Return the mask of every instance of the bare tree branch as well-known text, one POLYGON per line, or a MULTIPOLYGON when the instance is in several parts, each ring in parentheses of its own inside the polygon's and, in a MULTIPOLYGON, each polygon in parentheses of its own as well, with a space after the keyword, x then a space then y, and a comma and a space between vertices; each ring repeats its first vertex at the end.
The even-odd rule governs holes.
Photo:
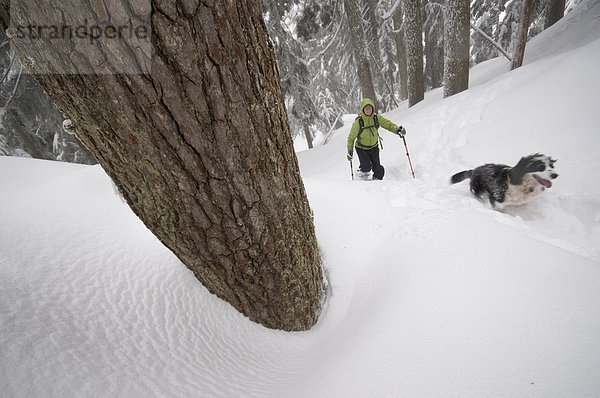
MULTIPOLYGON (((22 66, 19 64, 20 69, 19 70, 19 74, 13 90, 10 97, 9 96, 8 101, 1 107, 5 107, 8 106, 13 99, 15 95, 19 85, 22 74, 22 70, 23 70, 22 66)), ((14 59, 14 54, 13 57, 14 59)))
POLYGON ((0 80, 0 84, 2 84, 7 77, 9 73, 12 68, 12 67, 15 57, 14 53, 11 58, 10 63, 6 71, 3 76, 0 80))

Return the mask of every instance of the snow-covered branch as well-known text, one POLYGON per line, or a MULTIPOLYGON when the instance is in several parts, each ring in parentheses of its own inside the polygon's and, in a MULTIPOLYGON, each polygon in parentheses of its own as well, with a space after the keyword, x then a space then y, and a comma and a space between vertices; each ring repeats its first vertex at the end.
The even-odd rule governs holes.
POLYGON ((14 53, 11 57, 11 59, 9 65, 4 74, 0 80, 0 84, 2 84, 4 82, 12 68, 13 63, 14 63, 15 56, 14 53))
POLYGON ((510 55, 503 49, 501 45, 496 42, 488 35, 482 30, 473 23, 471 22, 470 24, 472 28, 480 34, 493 45, 510 61, 512 62, 512 59, 510 55))
POLYGON ((19 63, 19 67, 20 67, 18 76, 13 90, 10 96, 7 101, 3 106, 4 107, 8 106, 13 99, 15 95, 19 85, 22 74, 23 67, 22 69, 22 67, 19 63))
POLYGON ((392 6, 390 10, 382 14, 381 17, 383 20, 387 20, 393 17, 394 14, 400 5, 400 4, 402 0, 396 0, 394 4, 392 6))

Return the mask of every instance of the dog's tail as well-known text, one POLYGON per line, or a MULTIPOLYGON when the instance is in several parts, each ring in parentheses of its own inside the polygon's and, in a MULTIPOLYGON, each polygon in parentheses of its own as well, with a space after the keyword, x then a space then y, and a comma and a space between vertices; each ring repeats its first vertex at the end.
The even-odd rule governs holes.
POLYGON ((451 184, 459 183, 460 182, 471 177, 473 170, 466 170, 456 174, 451 177, 451 184))

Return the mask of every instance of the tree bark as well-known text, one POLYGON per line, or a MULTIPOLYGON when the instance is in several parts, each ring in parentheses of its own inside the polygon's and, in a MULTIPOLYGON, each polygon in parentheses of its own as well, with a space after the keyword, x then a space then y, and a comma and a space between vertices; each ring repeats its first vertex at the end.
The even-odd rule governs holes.
POLYGON ((408 96, 407 57, 405 43, 405 29, 403 25, 403 12, 400 4, 393 16, 393 20, 394 30, 396 31, 395 40, 399 67, 400 89, 400 100, 406 100, 408 96))
POLYGON ((366 48, 365 39, 365 34, 363 26, 363 22, 358 1, 356 0, 344 0, 344 6, 352 38, 353 53, 357 68, 357 72, 362 93, 363 98, 370 98, 377 101, 372 75, 371 68, 366 48))
POLYGON ((424 41, 425 45, 425 74, 426 78, 425 82, 426 90, 428 86, 433 89, 443 86, 444 70, 444 40, 443 35, 437 31, 430 31, 430 29, 425 29, 424 35, 425 39, 424 41))
POLYGON ((469 0, 452 0, 446 2, 445 13, 445 30, 444 79, 444 97, 448 97, 468 89, 469 77, 469 50, 470 28, 470 5, 469 0))
MULTIPOLYGON (((117 4, 125 9, 108 11, 112 18, 128 13, 134 19, 145 12, 150 16, 152 56, 138 51, 140 38, 100 42, 80 47, 82 51, 62 54, 58 51, 40 51, 37 41, 13 41, 21 58, 35 61, 36 78, 62 112, 73 120, 77 135, 111 177, 132 209, 146 225, 194 274, 208 289, 254 321, 267 327, 286 330, 306 330, 316 322, 324 293, 324 278, 311 213, 294 152, 272 47, 268 38, 259 1, 155 1, 146 9, 141 1, 125 0, 117 4), (68 68, 87 69, 98 59, 103 59, 104 74, 63 74, 68 68), (141 70, 136 74, 123 74, 124 64, 141 70)), ((21 0, 27 6, 12 18, 19 24, 44 23, 48 13, 61 10, 78 20, 100 23, 106 3, 91 2, 87 7, 77 0, 21 0)), ((8 0, 0 1, 0 19, 5 27, 8 23, 8 0)))
POLYGON ((532 0, 523 0, 521 15, 521 20, 519 25, 519 29, 517 35, 517 40, 515 48, 512 59, 511 70, 513 70, 523 65, 525 49, 528 36, 528 33, 534 1, 532 0))
POLYGON ((369 48, 371 54, 378 60, 381 56, 381 52, 379 42, 379 36, 378 31, 379 25, 377 16, 376 11, 378 0, 366 0, 366 5, 367 27, 366 31, 368 39, 367 41, 369 48))
POLYGON ((303 129, 306 141, 307 141, 308 148, 311 149, 313 148, 313 138, 311 133, 309 124, 305 121, 304 123, 303 121, 303 129))
MULTIPOLYGON (((393 50, 394 44, 387 39, 383 44, 382 51, 385 55, 382 59, 383 68, 385 77, 384 85, 382 88, 383 104, 383 109, 388 110, 399 105, 396 99, 396 95, 395 78, 394 73, 396 68, 395 55, 393 50)), ((389 30, 386 34, 390 34, 389 30)), ((385 28, 390 30, 390 27, 385 28)), ((380 107, 380 112, 383 110, 380 107)))
POLYGON ((421 4, 420 0, 403 0, 405 32, 405 44, 407 55, 407 78, 408 86, 409 108, 424 99, 424 85, 423 62, 423 37, 421 11, 421 4))
POLYGON ((390 98, 387 94, 387 89, 390 83, 386 81, 387 77, 384 72, 385 68, 382 61, 382 49, 379 42, 380 33, 379 30, 380 24, 376 13, 378 0, 358 0, 359 6, 364 4, 365 16, 363 19, 366 23, 365 29, 366 47, 367 52, 372 71, 373 83, 375 88, 375 92, 379 94, 379 100, 378 107, 380 111, 390 108, 391 104, 390 98))
POLYGON ((545 17, 544 29, 547 29, 561 19, 564 15, 565 4, 565 0, 551 0, 551 2, 545 17))

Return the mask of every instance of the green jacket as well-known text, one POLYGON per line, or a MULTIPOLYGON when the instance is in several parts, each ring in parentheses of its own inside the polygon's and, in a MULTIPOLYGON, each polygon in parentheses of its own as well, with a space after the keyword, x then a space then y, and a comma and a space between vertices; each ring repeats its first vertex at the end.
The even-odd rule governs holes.
MULTIPOLYGON (((348 149, 352 150, 354 146, 363 149, 371 149, 377 147, 379 143, 379 137, 378 130, 375 126, 373 115, 377 113, 374 112, 371 116, 364 115, 364 109, 367 105, 371 105, 375 110, 375 105, 373 100, 366 98, 361 101, 360 106, 360 116, 355 119, 348 137, 348 149), (357 141, 357 138, 360 128, 359 120, 362 116, 364 123, 364 128, 357 141)), ((393 133, 397 133, 398 126, 386 118, 378 114, 376 115, 380 126, 393 133)))

